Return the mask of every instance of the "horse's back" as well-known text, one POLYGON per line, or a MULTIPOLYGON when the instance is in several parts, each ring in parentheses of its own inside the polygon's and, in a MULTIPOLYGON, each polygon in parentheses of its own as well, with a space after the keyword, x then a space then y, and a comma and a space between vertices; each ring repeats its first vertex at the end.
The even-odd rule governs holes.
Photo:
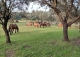
POLYGON ((9 28, 15 29, 19 29, 18 28, 17 24, 11 24, 10 23, 9 28))
POLYGON ((34 27, 39 27, 40 25, 40 23, 38 22, 34 22, 34 27))
POLYGON ((34 22, 29 22, 25 24, 27 25, 25 26, 32 26, 34 22))
POLYGON ((13 28, 19 29, 18 28, 17 24, 13 24, 13 28))

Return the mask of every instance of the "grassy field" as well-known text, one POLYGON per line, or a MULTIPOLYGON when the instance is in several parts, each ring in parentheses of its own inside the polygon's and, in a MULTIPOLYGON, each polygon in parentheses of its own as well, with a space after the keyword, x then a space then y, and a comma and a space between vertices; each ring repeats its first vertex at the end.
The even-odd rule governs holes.
POLYGON ((5 41, 5 36, 1 26, 0 24, 0 57, 80 57, 80 33, 79 33, 77 28, 69 28, 69 36, 70 42, 66 42, 62 41, 63 39, 63 37, 62 28, 58 28, 57 26, 53 26, 45 28, 40 28, 30 27, 26 27, 25 23, 23 22, 19 23, 17 23, 19 27, 19 31, 20 29, 19 33, 14 34, 10 36, 11 38, 12 43, 10 44, 6 44, 5 41))

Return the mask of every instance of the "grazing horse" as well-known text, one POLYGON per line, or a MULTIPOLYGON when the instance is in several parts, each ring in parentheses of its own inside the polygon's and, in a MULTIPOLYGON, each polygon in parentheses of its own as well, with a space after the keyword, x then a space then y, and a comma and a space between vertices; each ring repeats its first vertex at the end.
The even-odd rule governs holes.
POLYGON ((10 35, 12 35, 15 28, 15 33, 18 32, 19 32, 19 28, 18 28, 17 24, 10 24, 9 27, 9 29, 8 29, 10 33, 10 35))
POLYGON ((35 23, 31 22, 29 22, 25 24, 27 25, 25 26, 31 26, 35 23))
POLYGON ((43 22, 47 25, 45 26, 50 26, 52 25, 48 22, 43 22))
POLYGON ((40 22, 34 22, 34 27, 40 27, 40 22))
POLYGON ((63 27, 63 25, 64 24, 60 23, 59 22, 58 27, 63 27))
POLYGON ((44 27, 42 28, 47 27, 46 23, 41 22, 40 24, 40 28, 42 26, 44 27))

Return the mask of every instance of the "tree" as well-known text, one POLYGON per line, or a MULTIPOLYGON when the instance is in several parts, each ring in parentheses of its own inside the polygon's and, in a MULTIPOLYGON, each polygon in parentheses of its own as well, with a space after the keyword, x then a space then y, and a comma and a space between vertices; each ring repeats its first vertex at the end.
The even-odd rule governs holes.
POLYGON ((18 9, 20 11, 24 11, 24 10, 23 6, 26 5, 26 8, 28 4, 29 6, 29 2, 33 0, 17 0, 19 1, 15 0, 0 0, 0 23, 2 26, 5 33, 6 39, 6 43, 11 43, 10 37, 9 34, 7 27, 8 20, 11 18, 13 10, 18 9))
POLYGON ((68 34, 68 27, 75 22, 80 19, 80 13, 77 12, 80 10, 79 6, 80 8, 80 3, 79 5, 80 1, 80 0, 39 0, 39 1, 41 4, 42 5, 40 6, 47 5, 51 8, 54 9, 54 10, 58 16, 59 18, 59 19, 63 25, 63 31, 64 41, 69 41, 68 34))
POLYGON ((0 2, 2 2, 0 6, 0 24, 2 24, 2 27, 5 33, 6 39, 6 43, 11 43, 10 37, 7 29, 7 23, 11 16, 10 14, 11 12, 9 9, 11 8, 7 7, 6 1, 5 0, 1 0, 0 2))

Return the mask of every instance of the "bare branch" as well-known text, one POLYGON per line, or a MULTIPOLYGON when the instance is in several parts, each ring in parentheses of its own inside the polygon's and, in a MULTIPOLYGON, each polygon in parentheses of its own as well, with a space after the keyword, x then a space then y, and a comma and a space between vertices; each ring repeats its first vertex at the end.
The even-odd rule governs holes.
MULTIPOLYGON (((54 0, 49 1, 51 2, 51 4, 48 3, 45 1, 45 4, 47 4, 50 7, 55 10, 54 11, 56 12, 57 15, 59 16, 61 23, 63 23, 63 18, 62 18, 62 15, 59 9, 57 9, 57 6, 53 6, 54 4, 53 2, 54 2, 54 0), (51 1, 52 1, 52 2, 51 1)), ((56 2, 55 3, 57 3, 57 0, 55 0, 56 2)))
MULTIPOLYGON (((65 0, 65 4, 66 12, 66 17, 70 17, 69 16, 69 14, 72 9, 74 0, 71 0, 71 5, 68 7, 67 8, 68 4, 67 6, 67 0, 65 0)), ((69 18, 67 18, 67 19, 68 19, 69 18)))
POLYGON ((77 17, 73 19, 73 20, 68 23, 68 27, 69 26, 75 22, 80 19, 80 16, 77 17))
POLYGON ((3 24, 3 22, 1 18, 0 19, 0 24, 4 25, 3 24))
POLYGON ((57 0, 50 0, 51 6, 52 4, 55 9, 57 5, 57 0))

